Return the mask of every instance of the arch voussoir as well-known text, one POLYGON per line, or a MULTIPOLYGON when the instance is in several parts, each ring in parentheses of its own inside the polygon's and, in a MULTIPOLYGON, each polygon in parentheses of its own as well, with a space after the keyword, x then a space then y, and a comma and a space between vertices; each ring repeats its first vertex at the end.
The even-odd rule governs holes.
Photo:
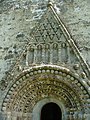
POLYGON ((24 72, 17 77, 16 80, 7 93, 7 94, 4 99, 2 105, 2 111, 6 112, 6 111, 10 112, 13 111, 25 113, 32 113, 34 107, 38 102, 38 101, 42 100, 46 98, 55 98, 61 102, 64 106, 66 109, 68 114, 72 112, 75 113, 77 109, 80 112, 82 112, 82 108, 84 113, 84 109, 87 103, 83 102, 86 101, 87 101, 89 97, 89 95, 87 91, 83 85, 80 81, 81 80, 68 69, 63 67, 53 66, 37 66, 39 67, 34 67, 24 72), (78 92, 79 91, 81 92, 78 92))

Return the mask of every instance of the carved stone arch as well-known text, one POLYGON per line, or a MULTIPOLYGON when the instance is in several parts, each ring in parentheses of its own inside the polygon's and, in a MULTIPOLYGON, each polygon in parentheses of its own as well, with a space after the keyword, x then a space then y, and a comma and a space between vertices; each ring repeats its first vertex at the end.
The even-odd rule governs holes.
POLYGON ((46 43, 48 44, 44 44, 45 49, 50 49, 50 43, 46 43))
POLYGON ((90 95, 88 92, 86 84, 84 86, 82 83, 81 79, 73 73, 68 69, 63 67, 52 65, 44 65, 42 66, 33 67, 25 71, 18 76, 15 81, 9 89, 3 101, 2 106, 2 111, 5 112, 19 112, 23 114, 26 113, 32 113, 34 107, 37 103, 43 99, 53 99, 55 98, 63 104, 66 110, 66 115, 65 120, 69 120, 69 116, 77 116, 79 120, 79 114, 83 113, 82 114, 82 118, 84 114, 86 109, 86 105, 88 105, 87 99, 88 100, 90 96, 90 95), (78 92, 79 90, 79 94, 78 92))

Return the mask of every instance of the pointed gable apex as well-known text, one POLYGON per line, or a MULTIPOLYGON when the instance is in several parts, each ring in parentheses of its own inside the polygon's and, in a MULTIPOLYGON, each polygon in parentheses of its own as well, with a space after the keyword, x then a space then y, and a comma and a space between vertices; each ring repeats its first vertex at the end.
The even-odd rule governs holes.
POLYGON ((32 38, 33 36, 33 42, 41 43, 45 43, 49 42, 50 43, 56 41, 56 42, 61 41, 60 39, 62 36, 63 35, 62 32, 61 27, 60 29, 59 24, 57 20, 57 19, 54 14, 50 7, 48 5, 48 7, 45 13, 44 12, 44 16, 43 14, 40 20, 39 20, 34 29, 33 28, 31 33, 30 34, 32 38))
MULTIPOLYGON (((81 73, 85 80, 86 77, 90 78, 90 69, 88 65, 82 56, 72 37, 68 31, 64 24, 57 13, 56 12, 52 4, 50 3, 49 2, 48 7, 44 15, 43 14, 40 20, 35 27, 35 28, 32 29, 30 38, 32 39, 26 48, 22 53, 20 57, 17 60, 15 65, 10 72, 11 76, 8 75, 5 79, 6 81, 7 79, 7 85, 4 86, 7 86, 9 82, 9 81, 13 79, 21 73, 22 71, 34 66, 47 65, 55 65, 65 67, 69 69, 76 74, 81 77, 81 73)), ((88 81, 86 83, 89 87, 89 83, 88 81)))
MULTIPOLYGON (((41 43, 63 43, 61 44, 65 43, 69 45, 69 51, 70 49, 69 54, 71 50, 72 52, 73 55, 69 56, 71 55, 68 56, 73 57, 74 54, 74 58, 72 59, 78 59, 78 61, 83 70, 89 78, 90 74, 90 69, 88 65, 82 56, 72 37, 64 24, 57 13, 51 2, 49 2, 48 5, 48 7, 45 14, 43 15, 41 19, 33 30, 32 29, 31 36, 33 37, 33 41, 40 44, 41 43)), ((66 52, 65 54, 67 54, 66 52)), ((63 56, 65 56, 64 54, 63 56)))
MULTIPOLYGON (((87 76, 89 79, 90 77, 90 69, 88 65, 84 59, 81 54, 72 37, 64 24, 60 18, 51 2, 49 2, 48 5, 48 7, 46 11, 42 16, 41 18, 36 25, 32 30, 30 34, 30 38, 32 38, 28 46, 25 51, 26 51, 26 57, 22 55, 19 60, 17 66, 21 66, 20 67, 20 70, 24 69, 24 67, 26 68, 42 64, 51 64, 61 66, 65 65, 64 66, 68 68, 69 68, 74 72, 75 72, 84 77, 87 76), (74 71, 73 70, 74 68, 74 71)), ((17 67, 14 69, 16 70, 17 67)))

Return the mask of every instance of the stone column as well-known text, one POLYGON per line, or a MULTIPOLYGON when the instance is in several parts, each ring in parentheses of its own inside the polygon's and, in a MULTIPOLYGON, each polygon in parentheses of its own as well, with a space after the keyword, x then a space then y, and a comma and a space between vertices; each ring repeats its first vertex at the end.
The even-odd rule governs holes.
POLYGON ((6 120, 7 117, 6 114, 0 111, 0 120, 6 120))
POLYGON ((37 47, 35 45, 34 50, 34 58, 33 63, 35 64, 37 61, 36 57, 37 59, 37 47))
POLYGON ((67 46, 67 54, 68 58, 67 62, 70 63, 70 49, 68 44, 66 44, 67 46))
POLYGON ((12 116, 12 120, 17 120, 17 116, 12 116))
POLYGON ((27 49, 26 60, 26 66, 30 65, 29 64, 29 57, 30 51, 29 53, 29 48, 27 49))
POLYGON ((61 61, 61 44, 59 44, 58 53, 58 63, 62 62, 61 61))
POLYGON ((53 47, 51 43, 50 48, 50 64, 54 63, 53 62, 53 47))
POLYGON ((42 50, 42 63, 45 63, 45 47, 43 47, 42 50))
POLYGON ((11 113, 7 113, 7 120, 11 120, 11 113))

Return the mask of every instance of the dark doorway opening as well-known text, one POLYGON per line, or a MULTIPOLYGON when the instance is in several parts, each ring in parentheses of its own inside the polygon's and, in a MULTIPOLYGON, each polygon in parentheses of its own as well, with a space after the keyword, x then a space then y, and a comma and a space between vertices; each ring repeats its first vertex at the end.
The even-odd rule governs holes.
POLYGON ((45 104, 42 108, 41 112, 41 116, 40 120, 62 120, 62 113, 60 108, 56 103, 50 102, 52 103, 45 104))

